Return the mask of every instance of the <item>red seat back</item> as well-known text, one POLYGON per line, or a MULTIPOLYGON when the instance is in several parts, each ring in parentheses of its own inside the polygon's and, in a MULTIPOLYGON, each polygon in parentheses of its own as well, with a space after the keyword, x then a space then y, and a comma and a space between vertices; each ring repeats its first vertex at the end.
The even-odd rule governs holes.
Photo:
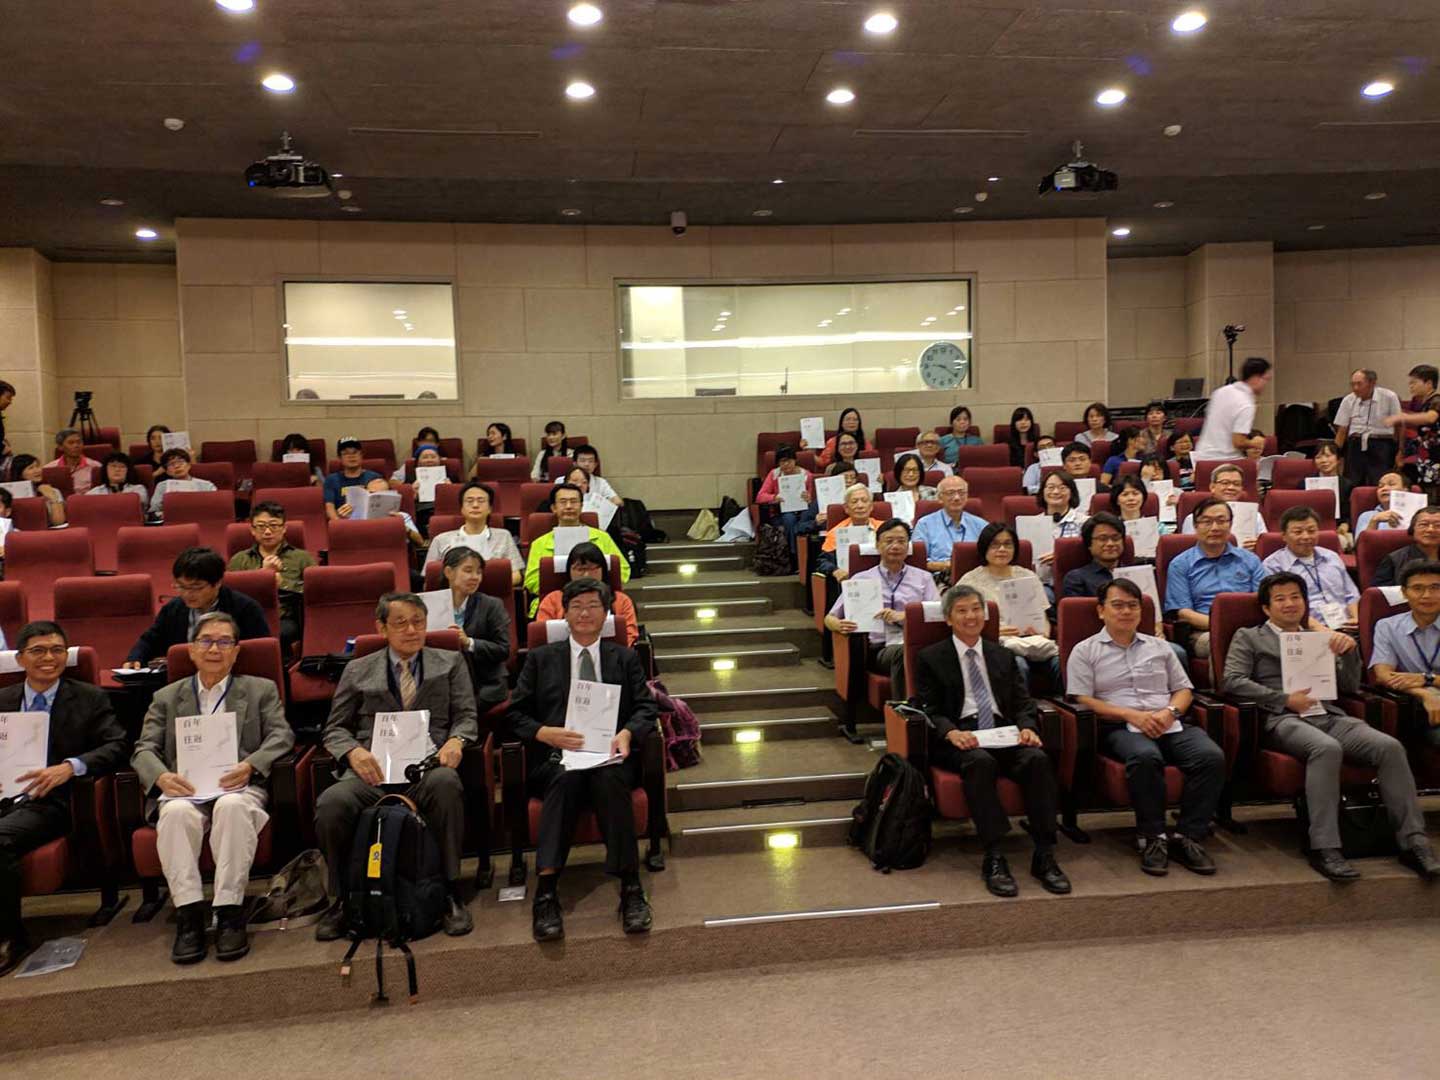
MULTIPOLYGON (((237 553, 254 546, 255 542, 248 522, 234 522, 226 526, 223 553, 227 561, 237 553)), ((293 547, 306 550, 306 532, 303 522, 286 520, 285 529, 285 541, 293 547)))
MULTIPOLYGON (((951 563, 951 582, 956 583, 967 573, 980 566, 979 545, 974 542, 957 542, 952 546, 951 563)), ((1033 548, 1029 541, 1021 541, 1013 564, 1033 569, 1033 548)))
POLYGON ((1359 587, 1364 590, 1370 587, 1374 580, 1376 571, 1380 563, 1391 553, 1410 544, 1412 539, 1406 530, 1391 529, 1387 530, 1366 530, 1359 533, 1356 539, 1356 562, 1359 587))
POLYGON ((956 470, 970 480, 971 474, 969 470, 977 468, 1010 468, 1010 455, 1008 443, 982 445, 963 445, 957 448, 956 470))
MULTIPOLYGON (((1285 547, 1284 538, 1282 532, 1264 532, 1258 537, 1254 554, 1263 561, 1271 555, 1285 547)), ((1332 530, 1323 530, 1319 533, 1317 546, 1325 548, 1339 555, 1342 551, 1338 533, 1332 530)))
MULTIPOLYGON (((1066 573, 1083 567, 1093 560, 1083 537, 1064 537, 1055 539, 1054 545, 1053 579, 1057 594, 1061 593, 1066 573)), ((1121 565, 1131 565, 1134 560, 1134 550, 1133 543, 1127 536, 1123 543, 1121 565)))
MULTIPOLYGON (((849 575, 853 577, 856 573, 876 567, 880 563, 878 554, 861 554, 860 545, 850 544, 848 549, 849 567, 849 575)), ((925 570, 927 559, 926 544, 922 541, 915 541, 910 546, 911 550, 906 559, 906 564, 925 570)))
POLYGON ((393 440, 388 438, 382 439, 361 439, 361 446, 362 459, 378 459, 385 461, 384 473, 387 477, 396 470, 397 458, 393 440))
POLYGON ((521 515, 545 512, 539 508, 549 501, 554 484, 549 482, 540 483, 534 482, 525 482, 520 485, 521 515))
POLYGON ((980 499, 985 508, 984 518, 991 521, 999 519, 1002 513, 1002 501, 1005 497, 1022 493, 1023 469, 1006 465, 1002 467, 976 467, 965 470, 964 477, 969 485, 970 497, 980 499))
POLYGON ((1196 535, 1169 534, 1159 538, 1156 559, 1156 573, 1157 591, 1163 605, 1166 595, 1166 576, 1169 564, 1174 558, 1197 543, 1196 535))
POLYGON ((53 585, 59 577, 94 574, 94 555, 89 533, 86 528, 71 528, 63 530, 34 532, 12 531, 5 539, 5 572, 7 580, 18 582, 23 590, 30 620, 52 619, 54 611, 53 585))
MULTIPOLYGON (((1103 626, 1099 613, 1097 599, 1086 597, 1069 597, 1060 599, 1057 605, 1056 639, 1062 676, 1066 676, 1069 655, 1079 643, 1099 633, 1103 626)), ((1139 632, 1148 635, 1156 634, 1156 613, 1149 597, 1145 595, 1142 599, 1142 612, 1139 632)))
POLYGON ((898 450, 904 448, 913 448, 921 430, 917 427, 881 427, 876 429, 874 433, 874 444, 878 450, 898 450))
POLYGON ((1222 687, 1225 662, 1229 644, 1238 628, 1258 626, 1266 619, 1257 595, 1252 593, 1220 593, 1214 599, 1210 613, 1211 678, 1213 687, 1222 687))
POLYGON ((1313 460, 1287 457, 1274 462, 1271 476, 1272 492, 1276 490, 1287 490, 1304 489, 1304 480, 1309 477, 1318 476, 1318 470, 1313 460))
MULTIPOLYGON (((527 483, 530 478, 531 460, 527 457, 518 457, 511 459, 496 459, 481 457, 476 459, 474 468, 475 478, 493 486, 500 483, 527 483)), ((437 508, 439 502, 437 489, 437 508)))
POLYGON ((0 628, 3 632, 8 643, 16 641, 20 629, 29 621, 27 600, 20 582, 13 581, 0 581, 0 628))
POLYGON ((1194 491, 1198 492, 1210 490, 1210 477, 1216 468, 1229 465, 1238 467, 1242 472, 1247 501, 1258 501, 1258 463, 1254 460, 1247 457, 1230 461, 1197 461, 1194 465, 1194 491))
POLYGON ((122 665, 140 635, 153 623, 156 606, 151 578, 144 574, 122 574, 108 577, 62 577, 54 582, 54 616, 74 644, 93 647, 104 670, 122 665))
POLYGON ((199 528, 202 544, 217 551, 224 551, 226 527, 235 521, 234 492, 222 489, 211 492, 171 492, 164 496, 164 518, 167 525, 195 524, 199 528))
MULTIPOLYGON (((74 495, 73 477, 69 469, 64 466, 42 466, 42 483, 48 484, 55 488, 67 499, 74 495)), ((91 477, 93 482, 96 477, 91 477)))
MULTIPOLYGON (((537 539, 555 528, 555 514, 546 512, 535 512, 527 515, 522 519, 521 544, 527 547, 537 539)), ((580 516, 581 523, 598 529, 598 514, 586 510, 580 516)))
MULTIPOLYGON (((817 474, 821 471, 816 461, 817 451, 809 450, 796 450, 796 463, 800 468, 813 474, 817 474)), ((768 476, 775 467, 775 451, 767 451, 762 455, 760 476, 763 478, 768 476)))
MULTIPOLYGON (((574 465, 573 458, 561 456, 552 456, 546 463, 546 475, 551 483, 558 482, 574 465)), ((577 444, 572 442, 572 446, 577 444)))
POLYGON ((1176 436, 1183 433, 1188 433, 1196 438, 1203 429, 1204 417, 1186 417, 1175 419, 1172 425, 1176 436))
MULTIPOLYGON (((307 438, 311 460, 311 468, 321 468, 328 459, 326 441, 322 438, 307 438)), ((282 463, 283 454, 281 448, 283 439, 274 439, 272 443, 270 459, 273 462, 282 463)))
MULTIPOLYGON (((217 462, 194 462, 190 471, 192 478, 207 480, 214 484, 218 492, 229 493, 233 497, 237 482, 236 469, 233 463, 226 461, 217 462)), ((169 497, 167 493, 166 500, 167 508, 169 497)))
POLYGON ((1373 652, 1375 626, 1380 620, 1409 610, 1408 603, 1391 604, 1380 589, 1372 587, 1363 590, 1359 604, 1358 621, 1360 646, 1368 681, 1368 673, 1373 652))
POLYGON ((389 563, 394 569, 394 589, 408 591, 410 587, 408 547, 404 524, 401 519, 388 517, 374 520, 336 520, 329 524, 329 566, 356 566, 382 562, 389 563))
POLYGON ((231 462, 234 466, 237 479, 242 480, 250 477, 252 468, 257 460, 256 446, 253 439, 229 441, 210 441, 202 442, 199 455, 202 462, 231 462))
POLYGON ((110 454, 118 451, 118 447, 108 443, 84 443, 82 450, 83 455, 97 461, 101 461, 110 454))
POLYGON ((1083 421, 1057 421, 1054 426, 1054 436, 1058 447, 1062 448, 1075 440, 1077 435, 1086 430, 1087 424, 1083 421))
MULTIPOLYGON (((462 459, 464 455, 463 440, 459 438, 443 437, 435 443, 442 457, 449 458, 462 459)), ((410 456, 415 456, 416 449, 421 443, 420 438, 416 437, 411 439, 410 456)), ((433 440, 424 440, 429 443, 433 440)))
MULTIPOLYGON (((86 645, 75 645, 76 653, 76 662, 73 666, 68 664, 65 670, 65 677, 72 678, 97 686, 101 684, 101 666, 95 649, 86 645)), ((16 686, 24 680, 26 674, 20 670, 0 673, 0 687, 16 686)))
POLYGON ((312 656, 343 652, 348 638, 374 632, 376 604, 381 596, 394 590, 394 566, 385 562, 354 566, 314 566, 306 569, 304 576, 304 623, 302 655, 312 656))
POLYGON ((224 585, 255 600, 262 610, 272 634, 278 639, 280 631, 278 585, 278 577, 273 571, 263 568, 248 571, 228 570, 223 579, 224 585))
POLYGON ((252 492, 252 505, 268 501, 277 503, 285 509, 287 522, 299 522, 304 524, 306 541, 313 555, 328 549, 328 525, 325 511, 323 491, 319 487, 311 486, 300 488, 262 488, 258 484, 252 492))
MULTIPOLYGON (((459 632, 452 630, 431 630, 426 632, 425 647, 456 652, 460 650, 459 632)), ((379 651, 387 646, 386 638, 377 632, 356 636, 353 655, 356 659, 379 651)))
POLYGON ((1332 530, 1336 528, 1334 492, 1326 490, 1301 490, 1272 488, 1265 497, 1262 507, 1262 513, 1268 525, 1278 529, 1283 513, 1294 506, 1307 506, 1315 510, 1320 519, 1321 530, 1332 530))
MULTIPOLYGON (((554 590, 563 588, 570 579, 568 572, 562 573, 557 572, 554 567, 554 558, 546 556, 540 560, 538 595, 542 597, 554 590)), ((619 591, 623 589, 620 567, 620 560, 618 556, 610 555, 606 578, 607 583, 613 591, 619 591)))
MULTIPOLYGON (((950 636, 951 631, 942 614, 942 601, 933 601, 928 604, 911 602, 905 605, 904 662, 907 686, 913 689, 918 685, 916 677, 918 653, 927 647, 950 636), (931 609, 933 619, 926 620, 926 607, 931 609)), ((999 609, 993 601, 987 604, 989 618, 982 635, 990 640, 999 641, 999 609)))
POLYGON ((185 549, 200 546, 201 539, 198 525, 192 523, 154 527, 123 527, 118 531, 117 552, 117 567, 120 574, 143 574, 149 576, 153 584, 157 609, 174 596, 172 567, 176 557, 185 549))
MULTIPOLYGON (((756 469, 756 475, 762 478, 767 472, 763 465, 763 455, 768 451, 773 453, 781 444, 787 444, 794 447, 798 450, 801 437, 799 430, 776 432, 762 432, 757 434, 756 469)), ((812 447, 812 451, 818 453, 823 447, 812 447)))
POLYGON ((308 464, 297 462, 256 462, 251 467, 251 477, 254 488, 301 488, 310 486, 312 481, 312 470, 308 464))
POLYGON ((49 529, 49 522, 47 500, 40 496, 14 498, 11 509, 11 516, 14 530, 28 532, 43 532, 49 529))
MULTIPOLYGON (((826 531, 849 519, 848 513, 842 505, 834 504, 827 508, 826 531)), ((878 521, 882 522, 889 520, 892 512, 889 503, 881 501, 872 501, 871 517, 878 521)))
POLYGON ((1090 450, 1092 463, 1101 466, 1103 471, 1103 466, 1108 460, 1112 453, 1112 442, 1108 440, 1097 440, 1091 444, 1090 450))
POLYGON ((144 509, 140 498, 136 493, 124 492, 115 494, 78 497, 66 503, 67 519, 71 527, 84 527, 90 532, 94 553, 96 570, 114 572, 117 565, 117 531, 124 526, 144 526, 144 509))
MULTIPOLYGON (((394 470, 394 465, 382 457, 362 457, 361 468, 377 473, 388 481, 394 470)), ((327 475, 342 472, 342 467, 337 457, 328 461, 327 475)))
MULTIPOLYGON (((268 680, 276 684, 282 706, 286 698, 284 667, 278 637, 245 639, 239 643, 232 674, 247 675, 268 680)), ((170 647, 167 654, 167 682, 172 683, 197 674, 191 658, 188 644, 178 644, 170 647)))
POLYGON ((1028 495, 1008 495, 1003 498, 999 515, 992 517, 987 516, 991 520, 1003 520, 1013 528, 1017 519, 1024 516, 1035 516, 1045 513, 1036 496, 1028 495))
POLYGON ((148 443, 142 442, 129 445, 127 453, 133 463, 137 463, 143 460, 148 461, 150 456, 150 449, 148 443))

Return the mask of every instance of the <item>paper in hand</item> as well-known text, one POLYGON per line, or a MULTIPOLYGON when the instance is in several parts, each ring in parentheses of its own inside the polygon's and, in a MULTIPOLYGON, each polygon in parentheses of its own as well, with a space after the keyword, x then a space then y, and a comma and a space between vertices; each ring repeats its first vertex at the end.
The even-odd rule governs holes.
POLYGON ((20 776, 46 768, 48 764, 49 730, 49 713, 38 712, 0 712, 0 798, 10 799, 22 794, 26 784, 19 781, 20 776))
POLYGON ((777 476, 778 491, 781 511, 787 513, 804 511, 809 505, 806 496, 806 475, 798 471, 789 475, 781 474, 777 476))
POLYGON ((806 417, 800 421, 801 440, 806 444, 805 448, 819 453, 826 445, 826 438, 823 417, 806 417))
POLYGON ((221 779, 235 768, 238 762, 237 715, 228 711, 201 715, 183 716, 176 718, 176 770, 194 789, 194 799, 209 799, 222 795, 221 779))
POLYGON ((377 712, 374 718, 370 750, 382 769, 384 784, 406 784, 405 770, 408 765, 421 763, 430 755, 432 748, 429 732, 429 710, 407 710, 394 712, 377 712))

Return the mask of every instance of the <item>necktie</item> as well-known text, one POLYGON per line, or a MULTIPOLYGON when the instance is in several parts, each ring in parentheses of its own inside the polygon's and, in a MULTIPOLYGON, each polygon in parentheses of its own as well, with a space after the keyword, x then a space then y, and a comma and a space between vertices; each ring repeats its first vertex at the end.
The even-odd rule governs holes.
POLYGON ((966 676, 967 690, 974 698, 977 708, 977 729, 990 729, 994 727, 994 711, 988 690, 977 661, 975 651, 967 651, 966 656, 966 676))
POLYGON ((403 710, 409 710, 413 708, 417 695, 417 687, 408 662, 397 662, 397 678, 403 710))
POLYGON ((48 714, 51 712, 51 700, 47 696, 41 695, 35 695, 31 704, 31 711, 37 711, 48 714))
POLYGON ((590 650, 587 648, 582 649, 579 666, 579 679, 586 681, 598 681, 594 664, 590 650))

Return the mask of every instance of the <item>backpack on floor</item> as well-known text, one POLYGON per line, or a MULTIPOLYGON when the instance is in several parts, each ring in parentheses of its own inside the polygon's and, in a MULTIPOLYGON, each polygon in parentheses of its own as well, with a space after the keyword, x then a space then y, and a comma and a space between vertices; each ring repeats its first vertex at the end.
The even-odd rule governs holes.
POLYGON ((438 842, 409 797, 391 793, 360 814, 355 830, 345 889, 346 914, 351 944, 342 962, 341 975, 348 982, 352 960, 363 939, 376 938, 376 1001, 385 1001, 383 950, 387 943, 405 955, 411 1000, 418 994, 415 961, 407 942, 427 936, 439 928, 447 906, 447 889, 438 842))
POLYGON ((870 859, 875 869, 888 873, 893 869, 909 869, 921 866, 927 857, 931 842, 931 818, 933 813, 924 777, 914 766, 897 754, 886 753, 867 778, 863 798, 853 809, 849 843, 858 848, 870 859))
POLYGON ((645 543, 665 543, 668 538, 666 534, 654 526, 651 516, 643 501, 636 499, 626 498, 618 513, 623 527, 638 533, 645 543))
POLYGON ((650 681, 648 685, 660 712, 665 741, 666 771, 674 771, 699 764, 701 760, 700 746, 701 734, 698 719, 685 701, 681 698, 670 695, 662 683, 656 679, 650 681))
POLYGON ((759 529, 752 560, 752 567, 755 573, 762 576, 785 576, 795 572, 795 566, 790 552, 788 540, 783 528, 775 524, 762 524, 759 529))

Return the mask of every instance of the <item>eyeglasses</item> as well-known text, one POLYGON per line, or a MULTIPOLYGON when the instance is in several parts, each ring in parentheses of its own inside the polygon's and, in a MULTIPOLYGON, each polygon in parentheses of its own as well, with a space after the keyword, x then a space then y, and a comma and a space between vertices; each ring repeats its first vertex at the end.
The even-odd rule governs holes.
POLYGON ((238 644, 237 639, 230 637, 211 638, 207 637, 197 637, 194 642, 203 651, 208 651, 213 648, 222 651, 228 651, 238 644))
POLYGON ((202 592, 215 586, 209 583, 203 582, 186 582, 177 581, 172 584, 178 593, 191 594, 202 592))
POLYGON ((1141 603, 1134 601, 1107 601, 1105 606, 1109 609, 1117 612, 1126 613, 1131 613, 1140 611, 1141 607, 1141 603))
POLYGON ((1015 546, 1013 542, 1008 540, 997 540, 990 543, 989 550, 993 551, 1000 550, 1004 550, 1013 551, 1015 546))
POLYGON ((47 657, 54 658, 64 658, 68 652, 68 646, 60 645, 58 646, 30 646, 23 650, 24 654, 33 659, 39 659, 47 657))
POLYGON ((1213 527, 1228 527, 1232 523, 1230 518, 1223 519, 1216 517, 1203 517, 1195 521, 1196 526, 1213 527))
POLYGON ((1111 533, 1106 534, 1094 534, 1092 538, 1092 542, 1097 542, 1103 545, 1123 544, 1123 537, 1111 533))
POLYGON ((879 544, 886 547, 899 546, 907 546, 909 542, 907 538, 902 536, 881 538, 879 544))
POLYGON ((603 604, 584 604, 572 603, 567 609, 567 613, 584 614, 595 614, 602 613, 605 611, 603 604))
POLYGON ((1420 595, 1435 595, 1440 594, 1440 583, 1434 584, 1420 584, 1410 583, 1403 586, 1403 591, 1407 593, 1414 593, 1420 595))
POLYGON ((402 630, 406 629, 419 630, 425 630, 428 624, 428 618, 424 617, 419 617, 410 620, 396 619, 387 620, 386 625, 389 630, 402 630))
POLYGON ((253 528, 262 532, 271 532, 283 530, 286 527, 284 522, 261 521, 257 520, 251 522, 253 528))

